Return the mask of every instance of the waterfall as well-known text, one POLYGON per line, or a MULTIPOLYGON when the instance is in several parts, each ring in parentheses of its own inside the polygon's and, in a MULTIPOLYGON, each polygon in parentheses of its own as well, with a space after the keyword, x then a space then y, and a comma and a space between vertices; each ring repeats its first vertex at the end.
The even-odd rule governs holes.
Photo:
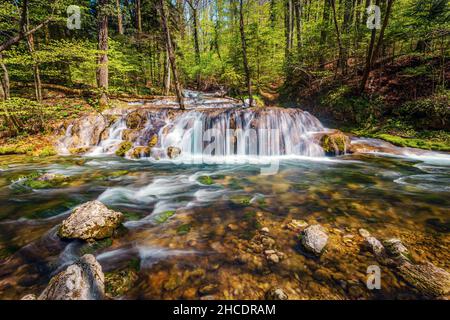
POLYGON ((199 98, 192 95, 188 98, 188 110, 183 112, 165 100, 156 100, 150 106, 133 104, 126 109, 117 110, 111 109, 108 116, 90 116, 77 120, 68 126, 64 137, 59 140, 60 152, 67 154, 67 150, 77 150, 89 155, 113 154, 122 142, 127 141, 131 142, 132 148, 138 148, 135 157, 151 157, 157 159, 167 158, 168 148, 174 148, 180 151, 183 158, 195 157, 208 155, 215 158, 240 157, 304 156, 311 157, 324 157, 324 152, 317 139, 318 133, 327 131, 316 117, 300 109, 266 108, 243 108, 227 98, 205 97, 199 98))

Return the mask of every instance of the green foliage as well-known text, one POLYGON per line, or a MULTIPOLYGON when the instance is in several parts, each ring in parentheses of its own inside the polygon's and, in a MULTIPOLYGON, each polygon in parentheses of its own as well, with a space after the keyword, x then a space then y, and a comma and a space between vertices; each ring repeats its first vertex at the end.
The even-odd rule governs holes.
POLYGON ((404 119, 418 129, 427 129, 442 130, 440 129, 450 130, 450 100, 448 94, 436 95, 432 97, 411 101, 406 103, 398 110, 398 114, 404 119))
POLYGON ((191 225, 189 224, 184 224, 180 226, 177 229, 177 234, 180 235, 184 235, 189 233, 191 228, 191 225))
POLYGON ((355 123, 361 125, 367 126, 377 121, 381 114, 381 110, 383 109, 383 100, 379 97, 370 98, 363 96, 355 95, 351 88, 348 86, 344 85, 328 92, 321 100, 321 105, 330 109, 336 119, 346 123, 355 123))
POLYGON ((154 218, 154 220, 157 224, 161 224, 165 222, 172 216, 175 214, 175 211, 171 210, 170 211, 166 211, 161 213, 156 214, 154 218))

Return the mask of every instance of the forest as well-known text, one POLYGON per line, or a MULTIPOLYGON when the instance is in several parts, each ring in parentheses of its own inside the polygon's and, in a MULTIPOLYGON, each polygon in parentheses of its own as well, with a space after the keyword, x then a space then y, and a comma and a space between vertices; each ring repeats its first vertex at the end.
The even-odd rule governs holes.
POLYGON ((0 300, 307 300, 450 299, 450 88, 450 12, 447 0, 0 0, 0 247, 0 300))
MULTIPOLYGON (((421 1, 417 0, 378 1, 360 0, 320 1, 282 0, 260 1, 191 0, 167 1, 76 1, 77 11, 69 11, 73 1, 3 1, 1 7, 0 55, 2 87, 2 137, 47 130, 45 117, 56 111, 45 106, 59 103, 52 100, 52 92, 79 98, 94 108, 108 104, 107 98, 150 96, 155 95, 182 95, 182 88, 219 92, 260 106, 281 104, 309 109, 347 129, 368 135, 384 134, 391 142, 448 151, 448 53, 449 17, 448 2, 444 0, 421 1), (41 116, 41 123, 28 123, 27 117, 34 113, 34 107, 41 116), (367 10, 371 4, 380 7, 378 22, 374 11, 367 10)), ((80 104, 70 104, 55 116, 70 116, 80 104)))

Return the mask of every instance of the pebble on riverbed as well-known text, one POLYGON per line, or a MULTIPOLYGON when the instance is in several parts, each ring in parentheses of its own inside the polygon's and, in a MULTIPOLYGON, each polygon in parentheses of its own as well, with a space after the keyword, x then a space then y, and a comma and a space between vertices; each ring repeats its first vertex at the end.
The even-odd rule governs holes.
POLYGON ((325 230, 322 226, 318 225, 312 225, 304 230, 301 236, 301 242, 304 248, 313 253, 317 255, 321 254, 328 241, 328 236, 325 232, 325 230))

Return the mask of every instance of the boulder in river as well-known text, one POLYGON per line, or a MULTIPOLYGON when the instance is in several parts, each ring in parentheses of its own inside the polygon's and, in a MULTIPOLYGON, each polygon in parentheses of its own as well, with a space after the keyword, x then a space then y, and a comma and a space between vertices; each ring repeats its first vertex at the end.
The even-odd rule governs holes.
POLYGON ((58 233, 60 237, 72 239, 91 240, 100 240, 111 236, 116 228, 119 227, 124 218, 123 214, 109 209, 102 203, 98 201, 90 201, 76 208, 67 219, 63 221, 58 233))
POLYGON ((316 225, 312 225, 305 229, 302 234, 301 241, 304 248, 313 253, 319 256, 326 245, 328 241, 328 236, 325 232, 324 228, 317 224, 316 225))
POLYGON ((75 263, 71 265, 65 270, 61 272, 52 278, 47 286, 38 298, 38 300, 99 300, 104 298, 104 275, 101 267, 93 255, 87 254, 82 257, 75 263))
POLYGON ((172 146, 167 148, 167 155, 170 159, 174 159, 180 156, 181 152, 181 149, 176 147, 172 147, 172 146))
POLYGON ((326 155, 331 156, 340 155, 344 154, 349 150, 350 142, 350 138, 346 135, 338 130, 334 130, 333 132, 327 133, 322 136, 320 140, 320 144, 322 147, 326 155))

